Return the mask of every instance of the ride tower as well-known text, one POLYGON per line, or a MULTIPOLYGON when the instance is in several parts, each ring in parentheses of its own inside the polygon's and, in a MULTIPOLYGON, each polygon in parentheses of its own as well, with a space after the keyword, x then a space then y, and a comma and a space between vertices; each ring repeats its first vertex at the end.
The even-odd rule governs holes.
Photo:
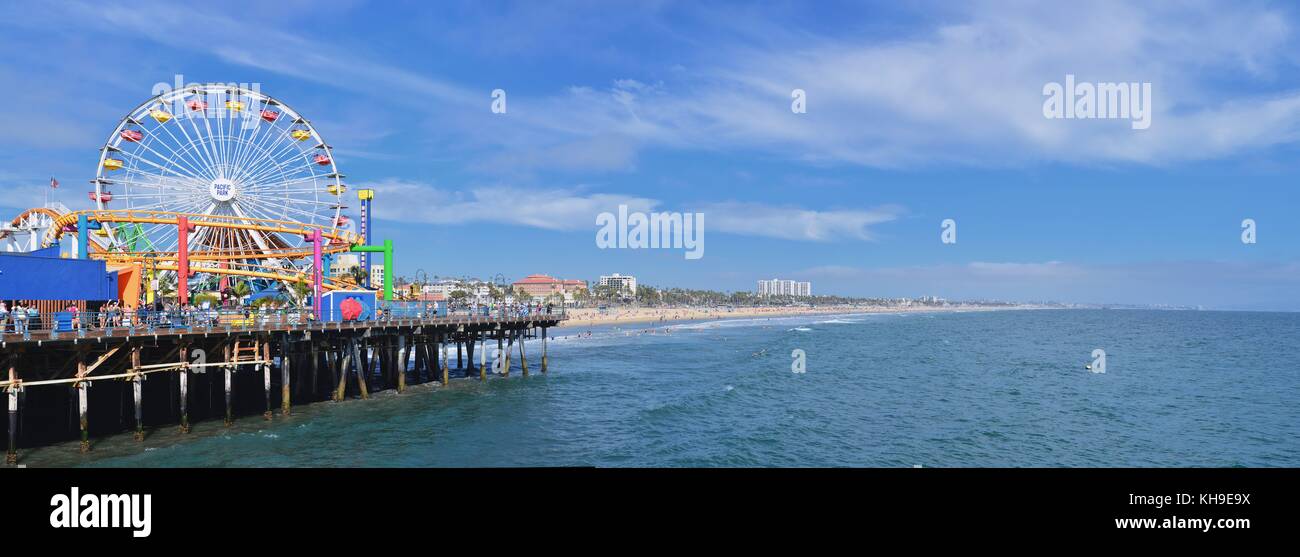
MULTIPOLYGON (((371 204, 374 194, 373 189, 361 189, 357 191, 360 202, 360 219, 358 225, 360 235, 362 239, 362 245, 371 246, 371 204)), ((373 288, 370 278, 371 272, 370 259, 369 252, 360 252, 360 263, 361 267, 364 271, 364 275, 362 279, 362 285, 367 288, 373 288)))

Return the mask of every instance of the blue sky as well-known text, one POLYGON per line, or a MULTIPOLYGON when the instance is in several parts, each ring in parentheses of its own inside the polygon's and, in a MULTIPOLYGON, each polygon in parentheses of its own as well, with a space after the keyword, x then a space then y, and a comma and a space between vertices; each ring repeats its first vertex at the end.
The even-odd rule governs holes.
POLYGON ((54 2, 11 8, 0 28, 0 75, 8 100, 0 106, 0 206, 9 211, 40 204, 50 175, 69 185, 55 193, 71 207, 82 208, 101 144, 120 118, 162 81, 255 83, 308 117, 332 146, 350 185, 376 189, 376 236, 396 242, 398 274, 521 276, 537 272, 587 280, 613 272, 637 275, 643 283, 734 290, 774 277, 812 280, 816 293, 1202 305, 1215 308, 1300 310, 1299 197, 1300 86, 1297 9, 1287 4, 1247 2, 1033 4, 1020 2, 848 3, 556 2, 366 3, 312 1, 233 11, 221 4, 54 2), (595 216, 622 203, 645 209, 705 213, 707 250, 701 260, 686 260, 678 250, 597 250, 595 216), (1082 81, 1152 83, 1152 126, 1140 131, 1118 120, 1048 120, 1042 113, 1044 83, 1063 81, 1067 73, 1082 81), (956 245, 940 243, 940 222, 950 217, 959 225, 956 245), (1247 217, 1258 222, 1258 244, 1242 244, 1240 222, 1247 217), (790 92, 807 91, 807 114, 790 112, 790 92), (492 89, 507 91, 507 113, 491 113, 492 89))

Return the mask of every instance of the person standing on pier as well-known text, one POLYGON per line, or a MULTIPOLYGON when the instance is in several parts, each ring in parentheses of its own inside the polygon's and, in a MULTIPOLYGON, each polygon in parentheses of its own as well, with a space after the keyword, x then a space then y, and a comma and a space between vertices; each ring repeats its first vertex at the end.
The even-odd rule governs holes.
POLYGON ((21 334, 26 332, 26 327, 28 315, 25 307, 21 301, 15 301, 12 313, 13 313, 15 328, 15 333, 21 334))
POLYGON ((0 335, 7 331, 8 318, 9 314, 8 308, 3 301, 0 301, 0 335))

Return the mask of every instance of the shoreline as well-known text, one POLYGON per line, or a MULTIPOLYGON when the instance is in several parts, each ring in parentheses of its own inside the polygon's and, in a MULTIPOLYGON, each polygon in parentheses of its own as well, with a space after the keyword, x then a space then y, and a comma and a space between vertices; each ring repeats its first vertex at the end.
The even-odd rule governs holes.
POLYGON ((1034 309, 1039 306, 928 307, 831 306, 808 308, 768 306, 726 309, 716 308, 628 308, 610 309, 604 312, 593 308, 567 309, 569 318, 554 329, 631 324, 664 323, 764 317, 793 317, 809 315, 905 313, 991 311, 1021 309, 1034 309))

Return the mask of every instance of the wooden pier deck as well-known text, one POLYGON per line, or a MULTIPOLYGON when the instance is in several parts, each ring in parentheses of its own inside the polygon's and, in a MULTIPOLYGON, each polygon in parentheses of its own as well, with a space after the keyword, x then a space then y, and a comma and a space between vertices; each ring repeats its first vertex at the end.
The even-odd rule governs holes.
POLYGON ((454 371, 485 381, 491 373, 507 376, 514 370, 529 375, 526 340, 541 339, 540 373, 548 372, 547 330, 565 320, 564 314, 535 313, 524 315, 480 316, 461 315, 344 322, 304 322, 292 317, 210 320, 184 327, 154 326, 89 327, 68 331, 36 330, 23 334, 8 332, 0 335, 0 358, 8 375, 1 382, 9 402, 9 441, 6 462, 17 463, 17 447, 48 444, 80 437, 82 452, 92 450, 92 437, 134 430, 137 439, 144 439, 148 429, 173 425, 187 433, 192 419, 223 419, 228 426, 241 416, 260 413, 265 420, 290 415, 295 404, 369 396, 371 392, 390 388, 402 393, 410 383, 449 382, 454 371), (489 358, 493 339, 497 352, 489 358))

